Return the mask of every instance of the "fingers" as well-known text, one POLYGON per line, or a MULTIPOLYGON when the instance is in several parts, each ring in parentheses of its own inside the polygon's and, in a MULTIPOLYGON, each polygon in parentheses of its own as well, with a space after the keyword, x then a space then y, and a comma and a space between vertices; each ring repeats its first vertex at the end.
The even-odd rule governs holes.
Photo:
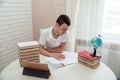
POLYGON ((57 59, 60 60, 65 58, 65 55, 61 54, 60 54, 57 59))
POLYGON ((65 57, 65 55, 61 54, 60 57, 62 59, 66 58, 65 57))

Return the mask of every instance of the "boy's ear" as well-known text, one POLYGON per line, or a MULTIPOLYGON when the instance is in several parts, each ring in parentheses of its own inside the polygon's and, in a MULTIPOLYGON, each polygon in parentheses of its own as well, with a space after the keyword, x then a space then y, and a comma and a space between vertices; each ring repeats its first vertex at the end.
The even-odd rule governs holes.
POLYGON ((57 23, 55 23, 56 28, 58 26, 60 25, 57 23))

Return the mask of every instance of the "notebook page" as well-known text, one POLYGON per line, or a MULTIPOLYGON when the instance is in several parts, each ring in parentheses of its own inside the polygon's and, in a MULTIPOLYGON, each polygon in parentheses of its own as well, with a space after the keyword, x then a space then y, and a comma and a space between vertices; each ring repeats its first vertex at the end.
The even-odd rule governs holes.
POLYGON ((65 55, 65 59, 60 60, 54 59, 56 58, 49 57, 48 56, 47 61, 51 62, 53 64, 60 64, 61 63, 65 65, 72 64, 73 63, 77 63, 77 55, 78 57, 77 53, 73 52, 69 52, 65 51, 61 54, 64 54, 65 55))

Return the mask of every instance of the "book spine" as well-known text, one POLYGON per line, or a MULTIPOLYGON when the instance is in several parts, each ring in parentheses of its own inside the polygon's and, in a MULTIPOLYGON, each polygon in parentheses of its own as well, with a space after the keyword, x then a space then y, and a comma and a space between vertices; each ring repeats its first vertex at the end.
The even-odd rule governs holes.
POLYGON ((21 53, 20 51, 20 56, 31 55, 35 54, 39 54, 41 52, 39 51, 33 51, 29 52, 23 52, 21 53))
POLYGON ((36 63, 40 63, 40 60, 38 59, 35 59, 31 60, 21 60, 21 63, 24 62, 36 63))
POLYGON ((20 50, 21 54, 23 52, 28 52, 35 51, 39 51, 39 48, 34 48, 32 49, 28 49, 20 50))
POLYGON ((28 49, 39 48, 39 45, 33 45, 35 46, 30 46, 24 47, 20 47, 20 50, 28 49))
POLYGON ((32 55, 28 55, 20 56, 21 59, 23 59, 35 57, 39 57, 39 54, 30 54, 32 55))
POLYGON ((90 60, 94 60, 93 61, 98 59, 102 57, 100 56, 96 56, 94 57, 90 55, 91 53, 87 51, 80 51, 82 52, 78 52, 78 56, 86 58, 90 60))
POLYGON ((93 66, 99 63, 101 61, 97 61, 94 63, 89 62, 82 59, 78 59, 78 61, 81 61, 89 65, 93 66))
POLYGON ((21 60, 29 60, 27 61, 31 60, 35 60, 38 59, 39 61, 39 56, 35 56, 33 57, 29 57, 21 58, 21 60))
POLYGON ((87 58, 79 56, 78 55, 78 59, 82 59, 82 60, 90 62, 88 63, 93 63, 93 64, 97 62, 98 61, 100 61, 100 58, 99 58, 95 60, 91 60, 87 58))
POLYGON ((95 65, 90 65, 82 61, 79 61, 79 63, 83 65, 93 69, 97 68, 100 64, 100 62, 95 65))
POLYGON ((43 63, 37 64, 39 63, 34 63, 23 61, 21 63, 23 67, 26 67, 36 69, 49 71, 48 65, 46 64, 41 64, 43 63))

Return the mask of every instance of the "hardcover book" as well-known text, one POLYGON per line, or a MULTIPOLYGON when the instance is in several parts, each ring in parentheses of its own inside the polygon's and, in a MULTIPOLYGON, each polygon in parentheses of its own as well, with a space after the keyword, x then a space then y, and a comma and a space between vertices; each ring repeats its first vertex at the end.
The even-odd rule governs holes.
POLYGON ((101 60, 100 59, 100 58, 95 60, 91 60, 84 57, 78 56, 78 60, 81 59, 90 63, 94 63, 93 64, 101 60))
POLYGON ((36 41, 30 41, 28 42, 19 42, 18 45, 20 49, 24 49, 35 48, 39 47, 39 43, 36 41))
POLYGON ((97 68, 100 64, 100 62, 98 62, 98 63, 94 65, 90 65, 82 61, 78 61, 79 63, 83 65, 93 69, 97 68))
POLYGON ((96 56, 94 57, 90 55, 91 53, 87 51, 80 51, 82 52, 78 52, 78 56, 80 56, 88 59, 93 61, 101 58, 101 56, 96 56))
POLYGON ((101 61, 97 61, 93 63, 90 62, 82 59, 78 59, 78 61, 81 61, 89 65, 93 66, 99 63, 101 61))
POLYGON ((50 75, 50 72, 48 71, 43 70, 35 69, 24 67, 23 72, 22 74, 25 75, 30 76, 43 78, 48 79, 50 75))

